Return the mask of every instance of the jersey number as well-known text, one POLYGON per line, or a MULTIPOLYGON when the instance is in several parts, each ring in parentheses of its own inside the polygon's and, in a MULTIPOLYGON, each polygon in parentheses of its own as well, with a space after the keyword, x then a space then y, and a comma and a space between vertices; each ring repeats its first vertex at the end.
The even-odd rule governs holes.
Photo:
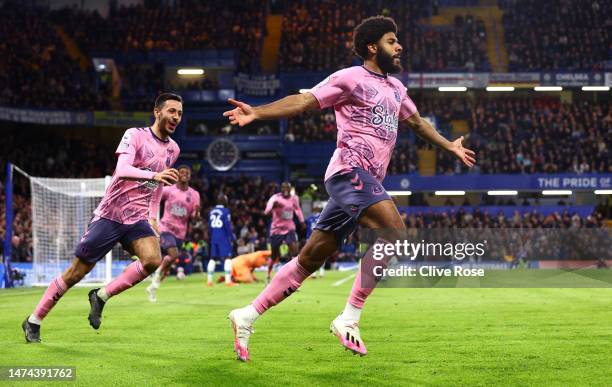
POLYGON ((220 214, 211 214, 210 217, 211 227, 214 228, 222 228, 223 226, 223 222, 220 214))

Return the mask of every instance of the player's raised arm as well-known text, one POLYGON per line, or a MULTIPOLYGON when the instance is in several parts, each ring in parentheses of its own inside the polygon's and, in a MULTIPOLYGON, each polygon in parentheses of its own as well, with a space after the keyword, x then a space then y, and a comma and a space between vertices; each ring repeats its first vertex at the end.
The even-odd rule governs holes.
POLYGON ((269 120, 293 117, 307 110, 319 108, 318 100, 310 93, 302 93, 288 96, 269 104, 253 107, 243 102, 231 98, 227 101, 236 107, 232 110, 227 111, 222 114, 227 117, 233 125, 245 126, 255 120, 269 120))
POLYGON ((445 138, 427 121, 420 116, 418 112, 416 112, 406 119, 404 121, 418 136, 431 143, 453 154, 463 162, 466 166, 471 167, 475 164, 475 152, 469 149, 463 147, 462 142, 464 138, 463 136, 451 142, 445 138))

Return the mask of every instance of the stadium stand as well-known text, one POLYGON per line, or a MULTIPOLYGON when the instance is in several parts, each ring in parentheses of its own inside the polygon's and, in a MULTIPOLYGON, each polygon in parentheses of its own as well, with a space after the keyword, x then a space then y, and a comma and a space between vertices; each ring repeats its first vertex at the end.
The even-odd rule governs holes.
POLYGON ((525 0, 499 0, 504 12, 504 26, 509 55, 509 71, 555 70, 568 71, 595 71, 604 69, 604 62, 610 59, 611 40, 610 33, 612 25, 612 4, 608 1, 567 1, 545 0, 541 1, 525 0))
POLYGON ((23 7, 13 1, 4 1, 0 7, 0 34, 3 38, 0 46, 3 54, 0 59, 0 105, 28 108, 69 109, 92 109, 96 107, 105 107, 103 98, 98 94, 93 69, 82 69, 77 62, 69 57, 61 38, 51 22, 47 11, 35 8, 23 7))
POLYGON ((75 9, 64 9, 53 12, 52 17, 63 24, 67 30, 72 31, 74 37, 79 46, 90 54, 97 51, 150 51, 154 50, 173 51, 208 48, 208 49, 229 48, 239 49, 240 55, 239 70, 256 71, 258 62, 251 59, 258 57, 263 37, 266 8, 260 1, 250 0, 245 1, 229 0, 221 2, 182 1, 175 7, 159 7, 140 4, 121 6, 111 10, 108 18, 104 18, 94 11, 83 11, 75 9))
MULTIPOLYGON (((612 106, 608 102, 598 103, 584 101, 572 104, 560 103, 557 99, 537 98, 530 99, 505 98, 501 99, 479 99, 470 106, 470 122, 471 132, 470 145, 477 153, 481 162, 471 173, 529 173, 544 172, 548 173, 569 172, 579 173, 596 172, 612 172, 612 167, 610 153, 612 149, 612 106)), ((464 173, 468 172, 442 152, 438 152, 437 172, 441 174, 464 173)))
POLYGON ((490 68, 486 55, 486 35, 483 22, 471 15, 457 16, 450 27, 435 27, 419 22, 420 18, 428 16, 430 4, 424 1, 411 2, 395 1, 385 1, 374 4, 347 1, 321 2, 310 0, 292 2, 284 14, 283 37, 281 44, 280 67, 284 71, 299 70, 335 70, 346 67, 356 62, 355 57, 350 52, 352 41, 352 30, 358 21, 366 14, 378 13, 393 16, 399 25, 399 37, 405 53, 403 60, 404 68, 410 71, 437 71, 470 70, 483 71, 490 68))

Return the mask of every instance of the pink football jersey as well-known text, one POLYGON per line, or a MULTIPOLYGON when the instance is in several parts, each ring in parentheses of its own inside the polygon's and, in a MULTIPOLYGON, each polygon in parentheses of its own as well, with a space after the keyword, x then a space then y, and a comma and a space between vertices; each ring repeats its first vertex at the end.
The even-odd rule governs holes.
POLYGON ((161 200, 165 200, 163 217, 160 221, 160 232, 168 232, 172 234, 177 238, 181 239, 185 239, 187 231, 189 219, 193 216, 196 208, 200 206, 200 194, 194 189, 188 186, 186 190, 181 189, 176 185, 164 187, 161 200))
MULTIPOLYGON (((145 181, 139 181, 120 178, 114 173, 110 184, 107 188, 104 197, 94 212, 96 217, 100 217, 124 224, 132 224, 142 220, 148 220, 149 212, 154 191, 161 188, 156 181, 151 180, 145 181)), ((178 158, 180 150, 175 141, 171 139, 164 141, 155 136, 151 129, 152 128, 131 128, 126 131, 117 149, 116 154, 126 153, 135 155, 133 166, 140 169, 157 173, 172 166, 178 158)))
POLYGON ((416 106, 408 96, 406 88, 397 78, 372 72, 362 66, 356 66, 335 72, 313 88, 311 92, 319 102, 321 108, 334 107, 338 131, 337 138, 337 147, 328 166, 325 176, 325 180, 338 172, 348 171, 355 167, 363 169, 382 183, 397 139, 398 122, 408 118, 417 112, 416 106))
POLYGON ((293 220, 294 213, 296 213, 300 222, 304 222, 304 218, 297 195, 290 195, 289 198, 285 198, 280 192, 272 196, 268 201, 264 212, 267 214, 272 213, 271 235, 285 234, 291 231, 295 231, 295 224, 293 220), (279 207, 273 208, 275 203, 281 204, 279 207))

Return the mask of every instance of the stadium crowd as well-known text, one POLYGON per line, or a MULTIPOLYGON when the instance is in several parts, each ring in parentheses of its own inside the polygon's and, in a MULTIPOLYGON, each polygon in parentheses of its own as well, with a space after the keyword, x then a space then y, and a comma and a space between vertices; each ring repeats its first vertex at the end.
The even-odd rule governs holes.
POLYGON ((307 111, 299 116, 288 120, 286 133, 284 139, 287 142, 306 142, 329 141, 335 141, 337 133, 336 122, 334 113, 332 109, 327 109, 320 111, 307 111))
POLYGON ((367 15, 365 3, 347 0, 333 1, 301 0, 292 3, 284 10, 281 44, 279 58, 279 66, 281 70, 313 70, 317 71, 338 69, 346 67, 352 63, 353 55, 350 50, 352 45, 352 31, 359 21, 367 15))
POLYGON ((91 109, 95 107, 106 107, 104 100, 97 92, 94 69, 84 69, 79 66, 78 62, 69 56, 61 37, 57 30, 51 22, 46 11, 34 8, 24 7, 13 1, 4 1, 0 7, 0 52, 0 105, 24 108, 68 108, 91 109))
POLYGON ((421 27, 417 24, 410 23, 403 26, 408 31, 400 31, 400 40, 404 46, 405 53, 403 63, 405 69, 412 72, 418 71, 424 72, 475 71, 491 71, 486 48, 486 30, 482 20, 471 15, 467 14, 455 18, 451 26, 444 28, 421 27))
MULTIPOLYGON (((106 18, 96 12, 76 7, 50 10, 42 6, 25 6, 14 0, 7 0, 0 7, 0 32, 4 38, 0 45, 4 54, 0 60, 0 105, 19 107, 86 110, 117 107, 106 75, 97 73, 89 60, 99 53, 140 53, 156 50, 168 51, 230 48, 239 50, 238 71, 257 74, 266 30, 267 2, 230 0, 222 2, 179 1, 170 6, 156 6, 147 2, 126 6, 112 6, 106 18)), ((380 14, 394 16, 399 26, 399 38, 404 47, 403 65, 408 72, 491 71, 486 48, 486 31, 483 21, 469 14, 469 7, 448 26, 432 26, 425 21, 437 12, 436 2, 389 0, 358 2, 347 0, 300 0, 284 3, 279 65, 281 71, 333 71, 359 62, 351 52, 352 30, 366 15, 380 14)), ((609 30, 612 25, 612 4, 602 0, 570 1, 499 0, 499 4, 504 12, 504 27, 510 71, 604 71, 612 49, 609 30)), ((142 109, 140 101, 149 99, 164 87, 164 69, 160 62, 139 63, 117 59, 118 71, 122 81, 121 94, 126 109, 142 109)), ((212 84, 196 84, 196 88, 210 88, 212 84)))
MULTIPOLYGON (((85 68, 79 65, 79 54, 91 59, 97 54, 111 51, 115 53, 204 49, 230 48, 239 50, 238 71, 255 72, 259 70, 259 56, 265 30, 266 7, 256 0, 215 2, 183 1, 177 7, 156 7, 139 4, 112 8, 108 17, 104 18, 98 12, 73 7, 50 11, 42 7, 23 7, 18 1, 8 0, 0 5, 0 33, 4 38, 0 44, 3 54, 0 60, 0 105, 36 108, 88 110, 110 108, 111 91, 89 62, 85 68), (70 53, 63 35, 76 44, 78 53, 70 53)), ((122 80, 122 97, 129 101, 140 98, 149 99, 163 89, 164 70, 162 64, 125 62, 119 61, 117 67, 122 80)), ((142 107, 136 103, 125 107, 136 109, 142 107)))
POLYGON ((602 214, 596 211, 586 217, 582 217, 578 214, 566 209, 560 213, 556 212, 546 215, 535 210, 527 211, 515 210, 512 216, 506 216, 501 212, 494 214, 476 208, 471 211, 459 207, 456 211, 436 213, 432 212, 420 212, 411 214, 403 213, 402 216, 408 228, 421 228, 425 229, 436 228, 524 228, 528 229, 537 228, 599 228, 604 227, 604 220, 602 214))
POLYGON ((205 2, 186 0, 171 6, 148 6, 142 3, 126 6, 122 5, 111 9, 108 17, 104 18, 94 11, 79 10, 75 8, 56 11, 50 16, 70 31, 81 49, 88 54, 103 51, 176 51, 181 50, 233 48, 240 51, 239 70, 249 72, 258 70, 259 62, 251 59, 259 57, 265 29, 266 6, 259 1, 253 0, 229 0, 221 2, 205 2))
MULTIPOLYGON (((571 104, 561 102, 557 99, 536 98, 532 99, 510 98, 478 99, 471 104, 469 114, 470 138, 468 144, 477 154, 480 161, 469 173, 556 173, 567 172, 578 173, 601 172, 612 172, 612 105, 606 102, 600 103, 577 101, 571 104)), ((438 174, 468 173, 467 168, 461 166, 450 156, 442 152, 438 152, 437 169, 438 174)))
POLYGON ((431 12, 431 4, 426 1, 417 1, 409 2, 394 0, 371 2, 301 0, 290 3, 284 13, 283 28, 279 61, 281 70, 289 71, 300 70, 323 71, 334 71, 358 63, 351 51, 353 29, 366 15, 381 14, 394 17, 399 27, 398 36, 404 48, 403 65, 407 71, 457 71, 461 70, 486 71, 490 69, 486 53, 486 35, 483 22, 471 15, 457 16, 451 25, 446 27, 431 27, 418 22, 420 18, 429 16, 431 12))
POLYGON ((500 0, 504 13, 503 19, 506 44, 509 57, 509 71, 603 71, 606 62, 610 60, 612 47, 610 32, 612 28, 612 3, 608 1, 594 0, 579 1, 563 0, 500 0))

